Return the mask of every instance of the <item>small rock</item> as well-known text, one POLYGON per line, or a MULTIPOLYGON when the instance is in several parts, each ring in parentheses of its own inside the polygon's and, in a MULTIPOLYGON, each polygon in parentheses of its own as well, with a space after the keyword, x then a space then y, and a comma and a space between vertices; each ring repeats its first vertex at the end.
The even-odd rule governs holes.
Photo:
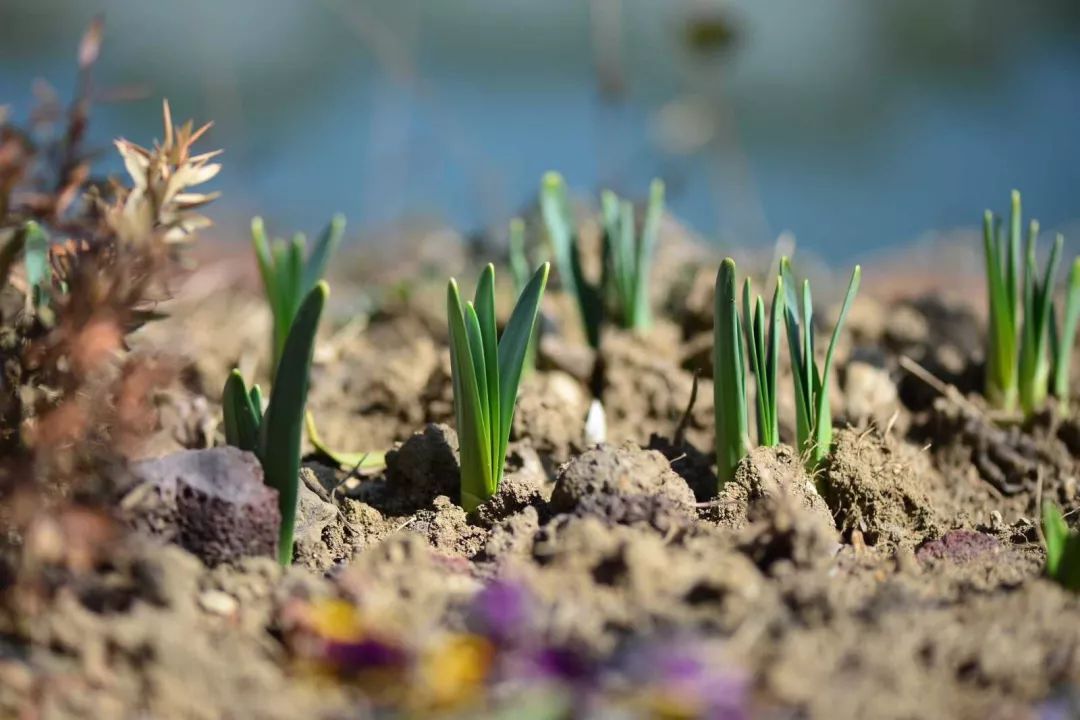
POLYGON ((998 540, 992 536, 980 532, 960 529, 948 532, 940 538, 925 543, 916 551, 916 558, 923 563, 932 560, 946 559, 955 563, 965 563, 986 554, 999 550, 1001 546, 998 540))
POLYGON ((298 489, 296 524, 294 530, 294 555, 305 564, 320 568, 327 567, 331 562, 324 537, 324 531, 331 525, 338 521, 339 511, 336 505, 322 498, 311 487, 310 482, 320 486, 311 469, 305 467, 301 469, 301 475, 309 474, 307 479, 302 479, 298 489))
POLYGON ((239 607, 238 601, 230 595, 224 592, 216 590, 208 590, 201 593, 197 599, 199 605, 201 609, 209 614, 226 617, 230 617, 236 614, 239 607))
POLYGON ((430 423, 420 432, 414 433, 398 448, 387 453, 387 480, 382 497, 373 503, 381 510, 394 514, 408 514, 419 509, 430 507, 435 498, 443 494, 455 500, 459 495, 459 482, 458 443, 456 433, 447 425, 430 423))
POLYGON ((491 527, 500 520, 516 513, 530 506, 546 512, 547 499, 551 491, 539 460, 533 450, 527 446, 517 448, 516 454, 524 460, 523 466, 519 470, 505 474, 496 493, 476 510, 476 522, 484 527, 491 527))
MULTIPOLYGON (((860 361, 850 361, 845 368, 843 389, 848 419, 857 427, 865 427, 871 423, 884 430, 900 407, 897 387, 886 369, 860 361)), ((894 429, 903 434, 905 427, 895 427, 894 421, 894 429)))
POLYGON ((570 462, 557 479, 551 500, 551 508, 557 512, 582 512, 601 515, 614 522, 633 524, 644 521, 662 530, 692 517, 695 499, 686 481, 672 470, 666 458, 657 451, 642 449, 631 442, 619 446, 601 445, 587 451, 570 462))
POLYGON ((280 522, 277 492, 264 484, 262 469, 255 455, 232 447, 180 451, 160 458, 136 463, 131 470, 139 482, 121 503, 131 523, 138 528, 175 542, 211 566, 249 556, 276 555, 280 522))

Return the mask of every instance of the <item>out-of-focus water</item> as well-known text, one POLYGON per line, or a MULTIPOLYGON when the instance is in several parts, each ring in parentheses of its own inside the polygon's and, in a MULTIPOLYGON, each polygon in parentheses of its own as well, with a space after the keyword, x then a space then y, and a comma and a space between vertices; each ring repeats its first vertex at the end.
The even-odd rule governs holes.
POLYGON ((106 16, 106 40, 97 78, 103 86, 146 84, 148 99, 98 108, 93 136, 101 144, 118 134, 144 143, 158 135, 159 97, 170 97, 176 115, 216 120, 213 143, 226 149, 218 227, 224 237, 243 235, 246 215, 260 212, 280 231, 318 228, 335 210, 347 213, 354 233, 372 235, 416 216, 443 220, 462 230, 499 229, 533 200, 541 173, 556 168, 583 194, 607 186, 640 197, 654 174, 667 179, 672 210, 705 236, 724 243, 765 244, 784 228, 795 232, 801 245, 836 259, 894 246, 934 229, 977 224, 984 206, 1004 209, 1012 186, 1024 190, 1026 207, 1052 229, 1080 218, 1080 13, 1069 2, 1021 3, 986 0, 825 1, 587 0, 397 0, 191 0, 181 4, 134 0, 0 0, 0 101, 25 116, 33 78, 42 76, 64 93, 72 88, 74 52, 81 30, 97 11, 106 16), (702 36, 719 40, 703 49, 702 36))

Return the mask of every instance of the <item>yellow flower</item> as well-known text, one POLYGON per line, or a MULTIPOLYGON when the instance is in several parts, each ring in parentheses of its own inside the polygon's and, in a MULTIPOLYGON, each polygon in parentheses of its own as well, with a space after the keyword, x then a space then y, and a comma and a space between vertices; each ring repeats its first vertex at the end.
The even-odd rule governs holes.
POLYGON ((320 639, 338 642, 351 642, 359 640, 364 637, 364 629, 359 610, 355 605, 340 599, 322 599, 313 603, 309 610, 308 618, 311 624, 311 629, 320 639))
POLYGON ((449 637, 425 657, 420 670, 425 699, 429 705, 439 707, 459 705, 474 697, 482 688, 490 669, 494 654, 494 649, 489 641, 482 637, 470 634, 457 634, 449 637))

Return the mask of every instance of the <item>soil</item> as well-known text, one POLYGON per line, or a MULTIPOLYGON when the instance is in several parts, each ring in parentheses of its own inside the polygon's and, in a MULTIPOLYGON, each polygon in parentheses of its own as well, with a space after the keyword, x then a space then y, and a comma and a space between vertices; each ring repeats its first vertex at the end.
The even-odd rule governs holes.
MULTIPOLYGON (((870 295, 860 296, 836 360, 834 447, 822 465, 810 473, 789 445, 754 449, 722 489, 712 468, 712 379, 702 371, 695 404, 688 409, 696 372, 706 369, 709 305, 699 308, 696 266, 668 266, 655 306, 685 305, 685 312, 662 317, 644 337, 612 329, 594 354, 573 333, 573 306, 553 288, 538 367, 522 383, 503 483, 495 496, 469 516, 457 504, 458 456, 445 336, 426 288, 356 321, 328 324, 316 361, 309 404, 326 444, 346 451, 387 450, 385 469, 355 477, 311 454, 303 469, 295 564, 284 570, 269 556, 209 559, 162 528, 160 508, 145 509, 137 476, 120 485, 115 510, 68 510, 37 518, 10 553, 0 618, 0 716, 23 718, 306 718, 419 717, 1011 718, 1068 717, 1080 676, 1080 598, 1047 579, 1036 522, 1041 499, 1055 499, 1074 522, 1080 434, 1076 418, 1047 413, 1024 425, 993 419, 976 395, 981 369, 979 321, 967 308, 924 297, 887 305, 870 295), (586 442, 584 421, 594 389, 607 412, 606 442, 586 442), (957 390, 945 395, 903 369, 903 355, 957 390)), ((159 422, 151 455, 221 443, 216 399, 227 369, 237 363, 258 377, 268 319, 248 290, 215 288, 209 297, 182 297, 171 306, 172 317, 141 332, 135 346, 184 346, 187 364, 176 385, 158 394, 159 422), (236 325, 221 326, 223 295, 229 308, 251 308, 236 325)), ((782 408, 782 438, 791 441, 791 407, 782 408)), ((791 376, 782 358, 780 384, 787 395, 791 376)), ((353 302, 348 284, 334 297, 353 302)))

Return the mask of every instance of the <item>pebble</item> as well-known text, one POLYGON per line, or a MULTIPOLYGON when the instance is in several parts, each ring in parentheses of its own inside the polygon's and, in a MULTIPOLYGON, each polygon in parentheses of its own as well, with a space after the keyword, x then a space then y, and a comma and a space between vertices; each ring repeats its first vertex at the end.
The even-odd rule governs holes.
POLYGON ((221 616, 230 616, 235 615, 239 607, 238 601, 232 596, 224 592, 217 590, 209 590, 202 593, 198 596, 198 603, 201 609, 209 614, 221 616))

